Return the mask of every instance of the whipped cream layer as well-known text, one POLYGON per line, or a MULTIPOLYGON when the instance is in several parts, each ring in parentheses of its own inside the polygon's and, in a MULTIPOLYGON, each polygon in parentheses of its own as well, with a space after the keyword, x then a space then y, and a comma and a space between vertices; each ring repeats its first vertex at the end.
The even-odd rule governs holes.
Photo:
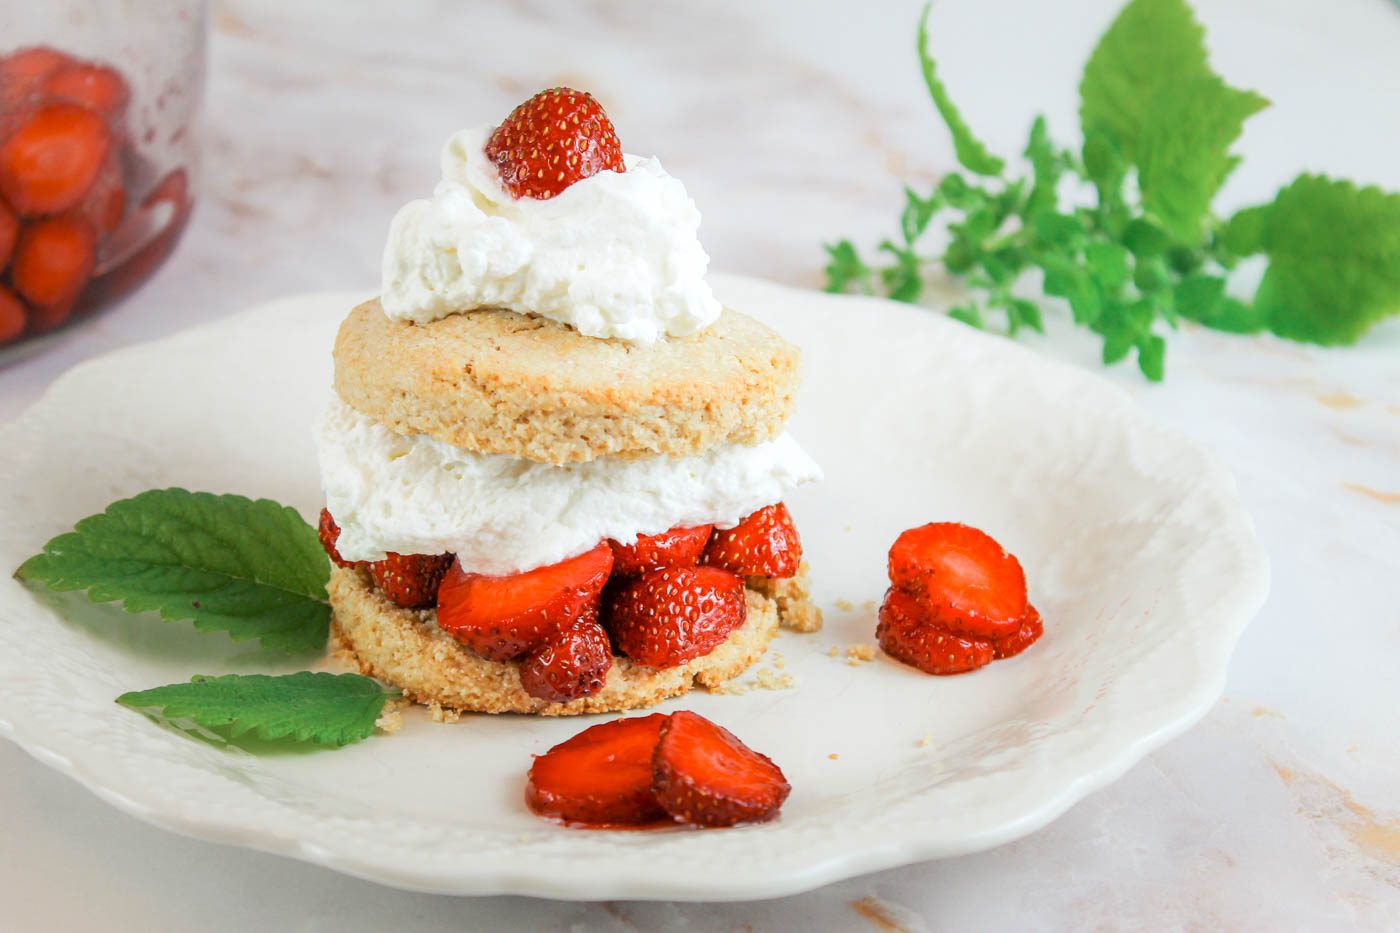
POLYGON ((454 313, 489 307, 541 315, 570 325, 584 335, 650 344, 666 336, 685 336, 714 323, 722 310, 705 280, 709 259, 696 237, 701 215, 680 182, 665 171, 656 159, 624 155, 626 172, 603 171, 575 183, 551 199, 514 198, 502 187, 496 167, 483 151, 493 127, 463 130, 450 138, 442 153, 442 177, 431 199, 411 201, 394 216, 383 256, 381 304, 388 316, 424 324, 454 313))
POLYGON ((789 434, 755 446, 725 445, 693 458, 600 459, 561 467, 502 455, 471 453, 424 435, 400 436, 335 398, 317 427, 317 442, 327 506, 341 529, 336 549, 346 560, 379 560, 388 552, 433 554, 455 552, 466 570, 496 575, 527 570, 583 553, 607 537, 629 544, 640 534, 655 534, 677 526, 708 524, 731 527, 758 508, 781 501, 793 487, 821 478, 821 470, 789 434))

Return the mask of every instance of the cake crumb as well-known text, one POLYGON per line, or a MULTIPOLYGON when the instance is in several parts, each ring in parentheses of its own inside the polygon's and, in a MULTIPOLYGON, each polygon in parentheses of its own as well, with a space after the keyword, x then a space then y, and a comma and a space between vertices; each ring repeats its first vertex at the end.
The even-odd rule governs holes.
POLYGON ((770 668, 763 668, 757 671, 756 680, 759 687, 766 690, 780 690, 793 688, 796 684, 791 674, 785 673, 779 673, 770 668))
POLYGON ((774 668, 781 670, 785 669, 786 665, 785 658, 779 651, 770 651, 769 654, 770 659, 774 668))
POLYGON ((840 649, 837 645, 833 645, 828 649, 827 654, 828 656, 834 658, 838 657, 840 654, 840 649))
POLYGON ((718 684, 706 687, 707 692, 714 694, 737 696, 747 694, 752 688, 750 684, 742 683, 736 679, 732 679, 718 684))
POLYGON ((395 697, 387 700, 375 724, 376 729, 385 734, 392 734, 400 730, 403 724, 402 709, 407 706, 409 701, 401 697, 395 697))
POLYGON ((933 741, 933 737, 931 733, 925 733, 917 743, 917 746, 921 748, 927 748, 931 746, 933 741))
POLYGON ((456 709, 445 707, 435 702, 428 703, 430 716, 434 722, 445 723, 454 723, 458 721, 460 717, 460 711, 456 709))
POLYGON ((874 613, 878 607, 874 600, 867 600, 862 603, 862 608, 864 611, 874 613))
POLYGON ((835 606, 842 611, 850 611, 854 608, 854 604, 849 600, 844 598, 835 599, 835 606))
POLYGON ((846 649, 845 653, 847 658, 857 661, 873 661, 876 654, 874 646, 867 643, 851 643, 846 649))
POLYGON ((839 754, 835 753, 830 753, 827 757, 831 760, 839 760, 839 754))

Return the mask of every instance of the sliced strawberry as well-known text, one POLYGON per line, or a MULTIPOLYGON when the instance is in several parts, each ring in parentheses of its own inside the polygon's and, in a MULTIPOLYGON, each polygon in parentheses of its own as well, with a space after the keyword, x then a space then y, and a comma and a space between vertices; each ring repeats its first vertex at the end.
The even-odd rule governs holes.
POLYGON ((8 289, 0 284, 0 344, 10 343, 23 334, 26 324, 26 313, 22 302, 8 289))
POLYGON ((1013 635, 993 641, 992 645, 995 659, 1010 658, 1022 652, 1041 637, 1043 633, 1043 624, 1041 616, 1034 606, 1028 604, 1026 615, 1022 621, 1019 630, 1013 635))
POLYGON ((0 200, 0 273, 8 266, 19 231, 19 222, 17 216, 4 202, 0 200))
POLYGON ((617 591, 608 605, 607 622, 619 651, 641 664, 661 668, 677 666, 711 651, 748 618, 744 582, 732 573, 715 567, 700 566, 691 568, 667 568, 646 573, 617 591))
POLYGON ((578 618, 567 624, 553 637, 527 655, 520 665, 520 681, 528 695, 551 702, 563 703, 595 694, 603 688, 612 660, 609 636, 600 623, 596 606, 590 604, 578 618))
POLYGON ((102 118, 83 106, 62 102, 38 107, 0 146, 0 191, 12 207, 22 215, 50 214, 65 211, 79 204, 92 186, 108 157, 112 145, 111 134, 102 118))
POLYGON ((328 509, 323 508, 320 513, 318 528, 318 537, 329 558, 338 566, 345 568, 359 568, 369 566, 367 561, 348 561, 341 557, 336 547, 336 543, 340 534, 340 529, 328 509))
POLYGON ((369 570, 375 584, 384 596, 400 607, 411 609, 429 608, 435 603, 440 582, 454 560, 451 554, 431 555, 416 554, 406 555, 390 552, 385 559, 369 563, 369 570))
POLYGON ((613 564, 612 550, 603 542, 594 549, 565 561, 517 574, 496 576, 465 572, 455 560, 438 590, 438 625, 485 659, 501 661, 516 659, 549 640, 564 625, 579 617, 589 605, 596 605, 613 564))
POLYGON ((592 726, 536 758, 530 768, 526 791, 526 803, 537 815, 576 823, 611 825, 638 825, 665 818, 666 814, 652 795, 653 759, 662 726, 669 718, 661 713, 640 717, 620 719, 592 726))
POLYGON ((613 574, 618 577, 636 577, 647 571, 669 567, 695 566, 704 550, 714 528, 711 524, 689 527, 677 527, 656 535, 638 535, 635 544, 624 545, 612 539, 608 542, 614 554, 613 574))
POLYGON ((102 116, 114 125, 122 119, 130 98, 129 88, 121 74, 111 67, 90 63, 75 63, 59 68, 46 76, 41 84, 42 91, 48 95, 84 106, 102 116))
POLYGON ((992 642, 960 636, 940 626, 939 621, 914 595, 890 587, 880 608, 876 634, 881 647, 894 658, 930 674, 947 675, 962 673, 984 666, 994 659, 992 642))
POLYGON ((76 302, 76 298, 70 298, 54 304, 41 306, 32 304, 28 308, 29 313, 28 322, 30 331, 37 334, 47 332, 55 329, 66 323, 73 313, 76 302))
POLYGON ((12 258, 10 276, 15 289, 31 306, 50 307, 71 303, 91 277, 95 258, 96 236, 90 225, 81 218, 64 216, 41 219, 27 223, 21 233, 12 258))
POLYGON ((915 595, 939 618, 940 624, 952 632, 974 638, 993 639, 1014 635, 1026 613, 1026 580, 1019 562, 990 536, 973 527, 956 523, 932 523, 905 531, 896 540, 889 553, 889 575, 893 586, 915 595))
POLYGON ((780 768, 768 758, 747 746, 729 731, 693 712, 677 711, 662 725, 653 760, 653 792, 663 809, 678 821, 712 827, 767 821, 776 817, 791 788, 780 768))
POLYGON ((716 531, 704 554, 704 562, 743 576, 790 577, 798 572, 802 555, 800 539, 786 506, 781 502, 754 512, 733 528, 716 531))
POLYGON ((496 166, 503 186, 516 198, 527 197, 538 199, 552 198, 574 183, 604 170, 625 171, 622 150, 610 120, 598 102, 590 94, 567 88, 556 88, 540 92, 515 108, 488 138, 484 151, 496 166))

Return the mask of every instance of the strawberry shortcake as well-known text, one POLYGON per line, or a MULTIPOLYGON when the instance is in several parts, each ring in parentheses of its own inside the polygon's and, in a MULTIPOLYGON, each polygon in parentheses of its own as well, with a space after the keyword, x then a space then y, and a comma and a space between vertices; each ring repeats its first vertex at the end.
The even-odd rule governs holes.
POLYGON ((334 346, 334 395, 316 431, 324 490, 321 538, 335 565, 329 588, 336 637, 364 671, 400 688, 413 700, 451 710, 567 714, 626 709, 733 678, 761 655, 780 625, 810 631, 819 627, 797 529, 783 501, 794 487, 820 478, 820 469, 785 430, 798 386, 798 351, 769 328, 718 303, 704 278, 709 260, 696 238, 700 215, 682 185, 655 160, 623 154, 608 116, 588 93, 554 88, 518 106, 502 124, 459 132, 443 149, 442 178, 429 199, 410 202, 395 215, 385 250, 381 296, 350 311, 334 346))

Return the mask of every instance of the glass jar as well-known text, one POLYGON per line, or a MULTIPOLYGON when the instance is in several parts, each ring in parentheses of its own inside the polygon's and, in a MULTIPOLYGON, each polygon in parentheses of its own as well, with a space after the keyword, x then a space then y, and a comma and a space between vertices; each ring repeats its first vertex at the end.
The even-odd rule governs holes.
POLYGON ((189 220, 197 155, 197 125, 204 83, 207 10, 205 0, 0 0, 0 345, 12 345, 63 326, 124 297, 148 279, 171 253, 189 220))

